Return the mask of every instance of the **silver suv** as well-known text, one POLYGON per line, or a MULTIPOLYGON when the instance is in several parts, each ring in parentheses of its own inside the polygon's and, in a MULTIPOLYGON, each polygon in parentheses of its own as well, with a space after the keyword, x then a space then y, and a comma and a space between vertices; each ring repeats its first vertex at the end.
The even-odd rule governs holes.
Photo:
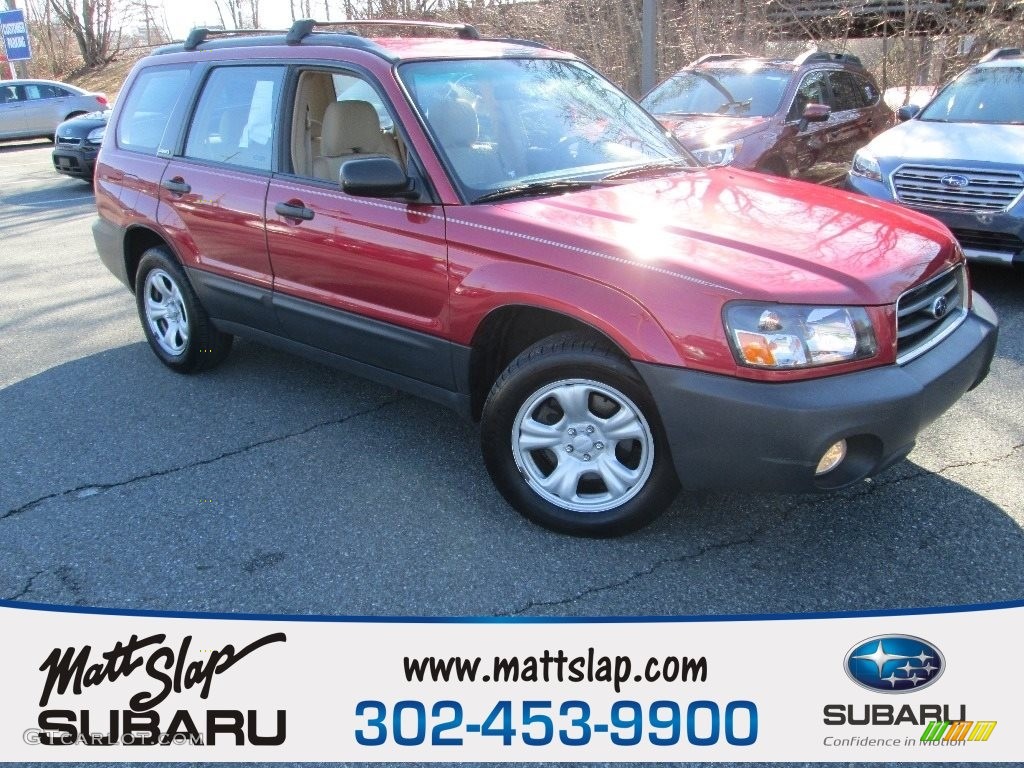
POLYGON ((950 82, 923 109, 910 105, 899 110, 901 124, 883 133, 856 154, 848 178, 849 188, 880 199, 891 200, 934 216, 950 228, 969 258, 1007 264, 1024 262, 1024 62, 1022 49, 997 49, 950 82))

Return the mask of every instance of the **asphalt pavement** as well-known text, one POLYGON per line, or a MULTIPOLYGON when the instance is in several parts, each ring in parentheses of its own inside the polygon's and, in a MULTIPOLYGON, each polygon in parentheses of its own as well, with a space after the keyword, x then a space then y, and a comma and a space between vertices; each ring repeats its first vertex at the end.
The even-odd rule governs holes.
POLYGON ((133 298, 98 261, 91 233, 95 204, 88 184, 54 174, 45 142, 0 145, 0 599, 134 609, 292 614, 423 616, 606 616, 725 615, 884 609, 986 603, 1024 598, 1024 275, 1007 269, 975 268, 972 277, 1001 317, 1000 341, 990 377, 924 433, 908 461, 853 489, 830 495, 683 494, 654 525, 620 540, 581 540, 549 532, 516 515, 492 486, 481 460, 476 426, 431 403, 241 340, 223 366, 198 376, 178 376, 160 365, 144 341, 133 298))

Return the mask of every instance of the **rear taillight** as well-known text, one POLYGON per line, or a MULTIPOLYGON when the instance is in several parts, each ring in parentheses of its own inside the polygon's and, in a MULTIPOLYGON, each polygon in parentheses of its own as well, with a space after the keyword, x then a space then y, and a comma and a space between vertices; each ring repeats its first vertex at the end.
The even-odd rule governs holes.
POLYGON ((104 106, 108 106, 108 100, 105 95, 101 94, 96 94, 96 100, 100 105, 104 106))

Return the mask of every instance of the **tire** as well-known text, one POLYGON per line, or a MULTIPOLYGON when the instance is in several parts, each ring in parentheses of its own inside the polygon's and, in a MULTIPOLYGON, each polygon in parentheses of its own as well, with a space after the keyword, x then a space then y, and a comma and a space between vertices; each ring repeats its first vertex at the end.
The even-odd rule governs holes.
POLYGON ((224 360, 231 348, 233 337, 216 329, 203 308, 180 266, 166 247, 158 246, 145 251, 140 261, 136 277, 136 297, 138 313, 149 345, 161 362, 178 373, 193 373, 212 368, 224 360))
POLYGON ((593 537, 617 536, 639 529, 659 516, 675 497, 679 487, 664 432, 649 392, 626 358, 601 343, 575 333, 563 333, 544 339, 517 356, 494 383, 483 409, 481 439, 485 463, 495 485, 513 507, 529 519, 554 531, 593 537))

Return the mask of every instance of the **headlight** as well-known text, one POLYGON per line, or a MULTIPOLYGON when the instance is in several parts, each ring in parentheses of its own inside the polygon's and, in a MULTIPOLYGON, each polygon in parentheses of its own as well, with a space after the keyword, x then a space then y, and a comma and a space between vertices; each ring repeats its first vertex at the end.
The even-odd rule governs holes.
POLYGON ((857 151, 854 157, 851 168, 851 174, 876 181, 882 181, 879 163, 875 157, 864 149, 857 151))
POLYGON ((693 150, 692 153, 700 162, 706 166, 712 167, 729 165, 734 159, 736 155, 742 146, 742 141, 735 142, 711 146, 693 150))
POLYGON ((726 329, 737 360, 741 365, 772 369, 794 369, 852 361, 873 357, 877 352, 877 342, 867 312, 861 307, 821 307, 758 303, 734 303, 727 306, 725 314, 726 329))
POLYGON ((92 130, 91 130, 87 136, 87 142, 95 144, 100 144, 104 138, 106 126, 101 126, 92 130))

